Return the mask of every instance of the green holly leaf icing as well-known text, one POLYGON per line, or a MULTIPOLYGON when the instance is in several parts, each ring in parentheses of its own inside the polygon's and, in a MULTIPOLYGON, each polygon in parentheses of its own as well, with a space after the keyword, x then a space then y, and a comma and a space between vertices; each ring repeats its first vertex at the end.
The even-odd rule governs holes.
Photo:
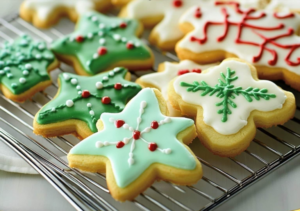
POLYGON ((48 124, 73 119, 78 119, 87 123, 92 132, 97 132, 96 123, 102 113, 105 112, 115 113, 123 110, 127 102, 141 90, 140 86, 132 82, 125 80, 124 78, 127 72, 126 68, 116 68, 109 72, 90 77, 80 76, 74 74, 66 73, 60 74, 59 78, 60 86, 59 92, 55 99, 54 99, 44 106, 37 114, 37 122, 40 124, 48 124), (104 102, 105 97, 111 102, 104 102))
POLYGON ((123 19, 112 17, 108 17, 96 12, 89 12, 88 14, 81 16, 75 32, 65 37, 54 42, 51 48, 56 53, 76 57, 80 63, 82 67, 88 74, 93 75, 105 70, 118 62, 124 61, 137 60, 137 59, 144 60, 151 58, 151 53, 148 49, 135 35, 138 25, 138 21, 131 19, 123 19))
POLYGON ((192 170, 196 168, 196 162, 194 157, 186 148, 182 142, 178 141, 176 137, 178 133, 184 130, 194 124, 193 120, 185 118, 169 117, 162 115, 159 106, 158 101, 152 89, 144 89, 128 103, 123 112, 116 114, 106 113, 102 114, 100 118, 104 125, 104 129, 96 133, 82 141, 70 150, 70 154, 85 155, 99 155, 107 157, 110 161, 113 170, 117 185, 122 189, 134 181, 153 163, 159 163, 181 169, 192 170), (151 127, 153 121, 157 123, 156 127, 151 127), (140 132, 139 136, 136 132, 140 132))
POLYGON ((0 80, 3 85, 12 93, 16 95, 20 94, 28 90, 39 83, 50 79, 47 70, 48 66, 55 60, 53 53, 47 49, 46 43, 41 41, 35 41, 27 35, 24 35, 12 42, 5 42, 3 47, 0 51, 0 80))

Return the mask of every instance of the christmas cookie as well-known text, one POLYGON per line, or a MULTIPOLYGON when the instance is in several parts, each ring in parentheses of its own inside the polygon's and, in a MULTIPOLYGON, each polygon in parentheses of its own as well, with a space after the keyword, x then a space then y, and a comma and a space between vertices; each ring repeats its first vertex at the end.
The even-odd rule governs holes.
POLYGON ((175 63, 167 62, 161 63, 158 68, 158 72, 156 73, 144 75, 136 80, 136 83, 140 84, 143 87, 147 87, 156 88, 160 90, 164 98, 167 102, 169 111, 170 112, 170 116, 179 116, 182 114, 171 107, 173 106, 169 106, 168 99, 167 91, 169 82, 177 76, 185 74, 194 72, 195 73, 201 73, 201 71, 208 68, 213 65, 199 65, 193 62, 188 60, 184 60, 179 63, 175 63))
POLYGON ((18 102, 22 102, 31 97, 37 92, 41 91, 51 84, 51 80, 48 73, 52 70, 58 67, 59 63, 51 51, 47 49, 47 45, 45 42, 35 41, 26 34, 11 42, 5 42, 0 50, 0 88, 5 96, 10 99, 18 102))
POLYGON ((151 68, 153 63, 153 56, 149 48, 140 41, 136 36, 142 32, 142 26, 136 21, 132 19, 123 19, 111 17, 107 17, 97 12, 90 12, 82 16, 81 16, 75 32, 67 36, 52 43, 51 48, 58 57, 61 60, 74 66, 77 73, 81 75, 94 75, 98 73, 112 68, 118 66, 123 66, 132 70, 139 70, 151 68))
POLYGON ((258 80, 256 70, 253 66, 239 59, 227 59, 219 65, 199 74, 193 73, 182 75, 170 82, 168 94, 171 105, 176 109, 180 109, 182 113, 188 116, 196 118, 196 127, 200 141, 211 151, 215 154, 222 156, 231 157, 236 156, 247 148, 254 137, 256 132, 256 127, 269 127, 284 123, 294 116, 295 108, 295 99, 292 93, 283 90, 270 81, 262 80, 258 80))
POLYGON ((201 165, 193 153, 186 145, 192 142, 196 135, 194 122, 190 119, 175 117, 168 117, 166 104, 160 92, 154 89, 148 88, 144 89, 128 103, 123 112, 116 114, 106 113, 102 114, 100 119, 97 124, 99 132, 89 137, 78 144, 69 151, 68 158, 70 167, 90 172, 106 173, 108 187, 113 198, 119 201, 131 200, 146 189, 156 180, 164 180, 181 185, 190 185, 195 183, 202 177, 202 170, 201 165))
POLYGON ((102 11, 106 10, 110 5, 110 0, 25 0, 22 4, 20 10, 20 16, 25 20, 32 23, 36 26, 42 28, 46 28, 50 27, 55 24, 59 21, 61 17, 68 16, 73 22, 77 21, 78 17, 88 11, 94 11, 92 10, 102 11))
POLYGON ((240 9, 239 4, 231 2, 230 3, 216 2, 217 3, 201 7, 197 6, 190 9, 187 13, 183 15, 180 21, 181 28, 187 35, 176 45, 176 51, 181 59, 189 59, 201 63, 209 63, 219 61, 227 57, 238 57, 254 64, 258 71, 258 77, 273 80, 283 79, 288 84, 300 91, 300 38, 297 33, 300 25, 300 15, 288 12, 283 13, 266 10, 264 11, 256 11, 252 9, 240 9), (194 14, 198 12, 202 14, 200 18, 194 14))
POLYGON ((97 132, 96 123, 102 113, 105 112, 115 113, 123 110, 126 103, 141 90, 141 86, 126 80, 130 80, 130 75, 125 68, 116 68, 109 72, 90 77, 80 76, 74 74, 66 73, 61 74, 58 80, 60 89, 53 100, 52 100, 43 107, 40 110, 36 115, 34 121, 34 133, 47 137, 61 136, 67 134, 73 134, 81 138, 85 138, 94 133, 97 132))
POLYGON ((188 9, 195 5, 202 5, 210 1, 208 0, 152 0, 150 1, 140 0, 131 1, 121 12, 119 16, 124 17, 135 18, 139 20, 146 26, 152 26, 156 25, 149 37, 150 42, 156 45, 164 50, 169 50, 174 49, 175 45, 184 35, 180 30, 178 23, 181 16, 188 9))

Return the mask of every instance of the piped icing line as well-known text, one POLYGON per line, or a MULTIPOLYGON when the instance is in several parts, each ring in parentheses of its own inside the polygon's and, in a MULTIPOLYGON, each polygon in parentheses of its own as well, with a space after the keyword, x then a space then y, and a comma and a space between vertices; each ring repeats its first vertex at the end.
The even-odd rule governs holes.
POLYGON ((205 7, 201 7, 201 18, 194 18, 194 12, 200 7, 194 7, 184 14, 180 21, 182 23, 190 23, 196 28, 183 39, 179 42, 178 47, 197 53, 206 52, 204 51, 223 50, 235 54, 240 58, 244 59, 257 65, 281 67, 300 75, 299 69, 300 63, 299 57, 300 49, 300 37, 294 33, 298 30, 300 17, 298 14, 288 14, 280 15, 273 11, 256 11, 253 9, 241 9, 240 4, 233 2, 222 2, 216 1, 215 5, 208 5, 205 7), (246 46, 248 51, 243 51, 246 46))
POLYGON ((80 119, 88 123, 88 125, 91 131, 96 132, 96 123, 99 118, 101 113, 106 111, 113 112, 118 112, 122 111, 128 99, 129 99, 139 92, 141 88, 136 84, 125 80, 124 78, 127 72, 126 68, 115 68, 107 73, 101 74, 91 77, 78 76, 70 73, 62 73, 60 76, 61 88, 58 97, 48 103, 39 111, 37 120, 39 124, 46 124, 53 123, 69 119, 80 119))
POLYGON ((43 81, 50 80, 47 69, 55 60, 53 53, 47 49, 47 43, 39 41, 35 41, 27 35, 23 35, 11 42, 5 42, 2 49, 0 51, 0 80, 3 85, 8 88, 10 92, 16 95, 21 94, 30 89, 34 86, 43 81))
POLYGON ((114 114, 108 113, 103 113, 100 118, 103 124, 103 130, 90 136, 71 149, 70 154, 77 155, 98 155, 107 157, 109 159, 117 185, 122 188, 126 187, 134 181, 151 165, 155 163, 162 164, 180 169, 191 170, 195 169, 196 163, 194 156, 191 153, 176 137, 182 131, 193 125, 193 120, 182 118, 168 117, 161 114, 159 103, 153 90, 148 88, 145 88, 129 102, 121 113, 114 114))
POLYGON ((57 53, 75 56, 77 57, 83 68, 88 74, 96 74, 99 72, 103 71, 107 68, 120 61, 135 60, 139 59, 144 60, 151 59, 152 57, 151 53, 148 49, 135 35, 138 26, 138 22, 134 20, 108 17, 96 12, 88 12, 80 18, 78 26, 75 32, 67 36, 52 43, 52 50, 57 53))
POLYGON ((175 80, 173 85, 176 93, 180 95, 183 101, 202 107, 204 122, 214 128, 214 130, 223 135, 230 135, 239 132, 248 122, 248 117, 253 110, 263 111, 266 112, 281 109, 286 100, 286 96, 283 91, 272 82, 261 80, 257 81, 253 79, 250 68, 247 64, 235 61, 224 61, 218 66, 211 68, 209 72, 202 74, 193 74, 193 73, 180 76, 175 80))

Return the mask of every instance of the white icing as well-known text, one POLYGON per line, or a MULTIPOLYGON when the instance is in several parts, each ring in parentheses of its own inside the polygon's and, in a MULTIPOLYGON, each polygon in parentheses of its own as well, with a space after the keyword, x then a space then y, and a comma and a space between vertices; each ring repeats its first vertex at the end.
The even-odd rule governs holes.
POLYGON ((182 0, 182 7, 175 7, 173 4, 173 0, 153 0, 149 1, 145 0, 136 0, 130 2, 127 6, 127 16, 131 18, 135 18, 139 19, 155 17, 160 16, 164 16, 163 20, 154 28, 154 32, 158 34, 160 41, 164 42, 177 40, 181 38, 184 34, 180 30, 178 24, 179 20, 181 16, 186 10, 195 5, 202 5, 210 0, 182 0))
MULTIPOLYGON (((218 22, 224 22, 224 16, 221 10, 223 6, 205 5, 207 6, 201 8, 202 18, 194 18, 194 12, 199 7, 194 7, 184 14, 180 20, 181 23, 191 23, 196 28, 177 44, 182 49, 186 49, 195 53, 199 53, 217 50, 222 50, 232 53, 249 62, 252 62, 254 56, 258 55, 260 47, 251 45, 234 43, 237 37, 239 27, 231 25, 226 38, 218 43, 217 38, 221 36, 224 32, 224 24, 220 25, 209 25, 207 33, 207 41, 201 45, 197 42, 191 42, 190 39, 193 36, 199 38, 203 38, 204 35, 203 30, 205 23, 209 21, 218 22)), ((300 20, 300 15, 296 14, 294 18, 276 19, 273 11, 265 11, 266 16, 257 20, 247 20, 246 22, 255 26, 268 27, 274 27, 282 23, 286 26, 282 29, 266 31, 247 27, 243 27, 242 31, 241 40, 250 42, 263 43, 265 40, 258 36, 255 32, 257 32, 267 37, 273 37, 279 35, 286 34, 289 28, 294 29, 295 33, 298 29, 300 20)), ((265 46, 277 52, 278 56, 277 62, 275 66, 287 69, 297 74, 300 74, 300 70, 299 66, 291 66, 286 63, 285 59, 291 49, 284 49, 269 43, 265 46)), ((295 34, 290 36, 281 38, 276 40, 280 44, 300 44, 300 37, 295 34)), ((241 22, 243 15, 237 13, 233 7, 226 7, 229 17, 229 21, 236 22, 241 22)), ((273 57, 268 51, 264 50, 262 57, 255 65, 270 66, 268 61, 272 59, 273 57)), ((300 48, 297 48, 292 55, 290 60, 296 62, 299 60, 297 58, 300 54, 300 48)), ((258 11, 250 16, 258 16, 262 12, 258 11)))
POLYGON ((299 11, 300 9, 300 1, 298 0, 271 0, 271 2, 267 5, 266 10, 270 10, 272 11, 277 10, 281 11, 294 10, 299 11))
POLYGON ((257 81, 253 79, 250 68, 247 64, 235 61, 224 61, 218 66, 211 68, 209 72, 202 74, 197 74, 193 73, 180 76, 175 80, 173 85, 175 90, 182 98, 185 102, 201 106, 203 109, 204 122, 214 128, 219 133, 225 135, 235 134, 247 124, 247 120, 252 110, 264 111, 267 112, 282 108, 283 105, 286 99, 286 96, 282 90, 270 81, 262 80, 257 81), (267 88, 268 92, 276 95, 276 98, 272 98, 268 100, 261 99, 256 101, 254 98, 252 102, 248 102, 241 94, 232 100, 237 104, 237 108, 229 107, 233 114, 229 114, 226 122, 221 122, 222 114, 218 114, 218 110, 222 108, 215 105, 225 99, 217 97, 215 93, 212 97, 208 94, 204 96, 199 95, 204 91, 191 92, 187 92, 187 88, 180 85, 181 82, 193 83, 195 81, 199 82, 204 81, 209 85, 213 87, 218 83, 218 79, 221 78, 220 74, 222 71, 225 75, 228 67, 235 71, 235 75, 239 78, 231 83, 236 87, 241 87, 245 89, 249 87, 264 89, 262 88, 267 88))
POLYGON ((40 20, 45 20, 59 7, 66 7, 72 9, 73 7, 78 14, 82 14, 86 12, 95 10, 98 3, 102 1, 104 2, 106 0, 25 0, 24 5, 25 8, 32 9, 36 11, 38 16, 40 20))
POLYGON ((194 69, 199 69, 204 70, 214 65, 200 65, 188 60, 184 60, 179 63, 175 63, 167 62, 164 63, 164 70, 161 72, 154 73, 145 75, 141 77, 140 76, 140 80, 144 82, 159 88, 165 99, 168 100, 167 90, 169 82, 173 79, 178 76, 178 71, 183 70, 188 70, 192 71, 194 69))

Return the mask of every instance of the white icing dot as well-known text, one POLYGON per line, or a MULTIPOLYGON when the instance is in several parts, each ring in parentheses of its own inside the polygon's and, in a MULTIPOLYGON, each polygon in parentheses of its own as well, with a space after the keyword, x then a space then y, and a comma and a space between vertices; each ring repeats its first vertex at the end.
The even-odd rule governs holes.
POLYGON ((129 158, 128 161, 129 165, 133 165, 134 163, 134 159, 133 158, 129 158))
POLYGON ((142 114, 144 113, 144 109, 142 108, 140 108, 139 113, 142 114))
POLYGON ((110 123, 111 122, 114 122, 115 121, 114 118, 109 118, 110 123))
POLYGON ((53 112, 57 111, 56 110, 56 108, 54 107, 50 110, 53 112))
POLYGON ((128 40, 124 37, 120 40, 122 40, 122 42, 126 42, 128 40))
POLYGON ((10 67, 5 67, 4 69, 5 71, 9 71, 10 69, 10 67))
POLYGON ((94 16, 90 19, 94 22, 98 20, 99 19, 95 16, 94 16))
POLYGON ((93 34, 92 33, 88 33, 87 36, 90 40, 93 36, 93 34))
POLYGON ((69 41, 72 42, 75 40, 73 37, 69 37, 69 41))
POLYGON ((89 66, 91 65, 91 61, 90 60, 86 62, 86 65, 89 66))
POLYGON ((108 79, 107 75, 106 77, 105 75, 103 78, 104 81, 107 81, 108 79))
POLYGON ((76 85, 78 81, 76 80, 78 79, 73 78, 72 80, 71 78, 71 83, 74 85, 76 85))
POLYGON ((29 64, 25 64, 25 68, 28 70, 31 70, 32 69, 32 65, 28 63, 29 64))
POLYGON ((144 108, 146 107, 147 103, 144 101, 141 102, 141 107, 144 108))
POLYGON ((39 44, 38 47, 39 50, 41 50, 45 49, 45 45, 43 44, 39 44))
POLYGON ((102 89, 103 87, 103 86, 102 82, 96 82, 96 88, 98 89, 102 89))
POLYGON ((141 44, 137 42, 135 43, 135 47, 137 47, 141 46, 141 44))
POLYGON ((128 87, 130 85, 126 84, 123 84, 123 87, 128 87))
POLYGON ((159 126, 160 125, 164 124, 164 120, 162 120, 159 122, 159 126))
POLYGON ((130 140, 129 138, 124 138, 123 141, 125 144, 128 144, 130 140))
POLYGON ((114 72, 112 70, 110 73, 109 71, 109 76, 114 76, 114 72))
POLYGON ((133 127, 129 127, 129 129, 132 133, 134 130, 134 128, 133 127))
POLYGON ((133 153, 131 151, 129 154, 130 159, 131 158, 133 158, 133 153))
POLYGON ((21 78, 20 77, 19 82, 23 84, 24 82, 25 84, 26 80, 25 78, 21 78))
POLYGON ((37 59, 41 59, 42 57, 42 55, 40 54, 36 54, 35 57, 37 59))
POLYGON ((78 85, 77 84, 76 89, 80 90, 78 89, 81 89, 81 87, 82 86, 78 85))
POLYGON ((25 69, 22 73, 24 74, 22 75, 28 75, 30 73, 26 70, 25 69))
POLYGON ((98 34, 99 36, 103 36, 103 31, 99 31, 98 34))
POLYGON ((96 59, 100 56, 99 55, 98 53, 94 53, 93 56, 94 59, 96 59))
POLYGON ((121 40, 121 36, 118 34, 114 34, 113 37, 116 41, 120 41, 121 40))
POLYGON ((68 107, 72 107, 74 104, 75 103, 71 100, 67 100, 66 103, 67 108, 68 107))
POLYGON ((92 116, 96 115, 95 114, 93 110, 92 110, 88 112, 90 113, 89 114, 92 116))
POLYGON ((104 23, 100 23, 99 26, 100 30, 101 29, 105 28, 105 24, 104 23))
POLYGON ((144 129, 144 132, 150 132, 151 128, 149 127, 148 127, 144 129))
POLYGON ((101 148, 103 146, 102 142, 98 141, 97 141, 95 145, 96 145, 96 148, 101 148))
POLYGON ((83 93, 80 91, 78 91, 78 94, 81 95, 83 93))
POLYGON ((138 117, 137 120, 138 123, 141 123, 142 119, 141 117, 138 117))
POLYGON ((123 127, 124 129, 128 129, 129 127, 129 125, 128 124, 124 124, 123 127))
POLYGON ((112 70, 116 73, 118 72, 123 68, 118 67, 117 67, 112 70))
POLYGON ((173 151, 169 148, 166 149, 165 150, 164 148, 163 153, 168 154, 169 154, 173 151))
POLYGON ((105 38, 101 38, 100 40, 99 38, 99 42, 101 45, 105 44, 106 40, 105 38))
POLYGON ((166 123, 167 123, 171 122, 171 118, 167 117, 164 119, 165 124, 166 123))
POLYGON ((105 145, 103 146, 108 146, 109 144, 108 140, 107 142, 106 140, 103 144, 105 145))
POLYGON ((92 104, 91 103, 87 103, 87 107, 92 107, 92 104))
POLYGON ((4 71, 2 70, 0 70, 0 75, 3 75, 4 73, 4 71))
POLYGON ((13 76, 13 74, 9 73, 7 73, 7 77, 10 78, 14 77, 13 76))
POLYGON ((70 79, 70 75, 66 73, 63 73, 63 76, 66 81, 70 79))

